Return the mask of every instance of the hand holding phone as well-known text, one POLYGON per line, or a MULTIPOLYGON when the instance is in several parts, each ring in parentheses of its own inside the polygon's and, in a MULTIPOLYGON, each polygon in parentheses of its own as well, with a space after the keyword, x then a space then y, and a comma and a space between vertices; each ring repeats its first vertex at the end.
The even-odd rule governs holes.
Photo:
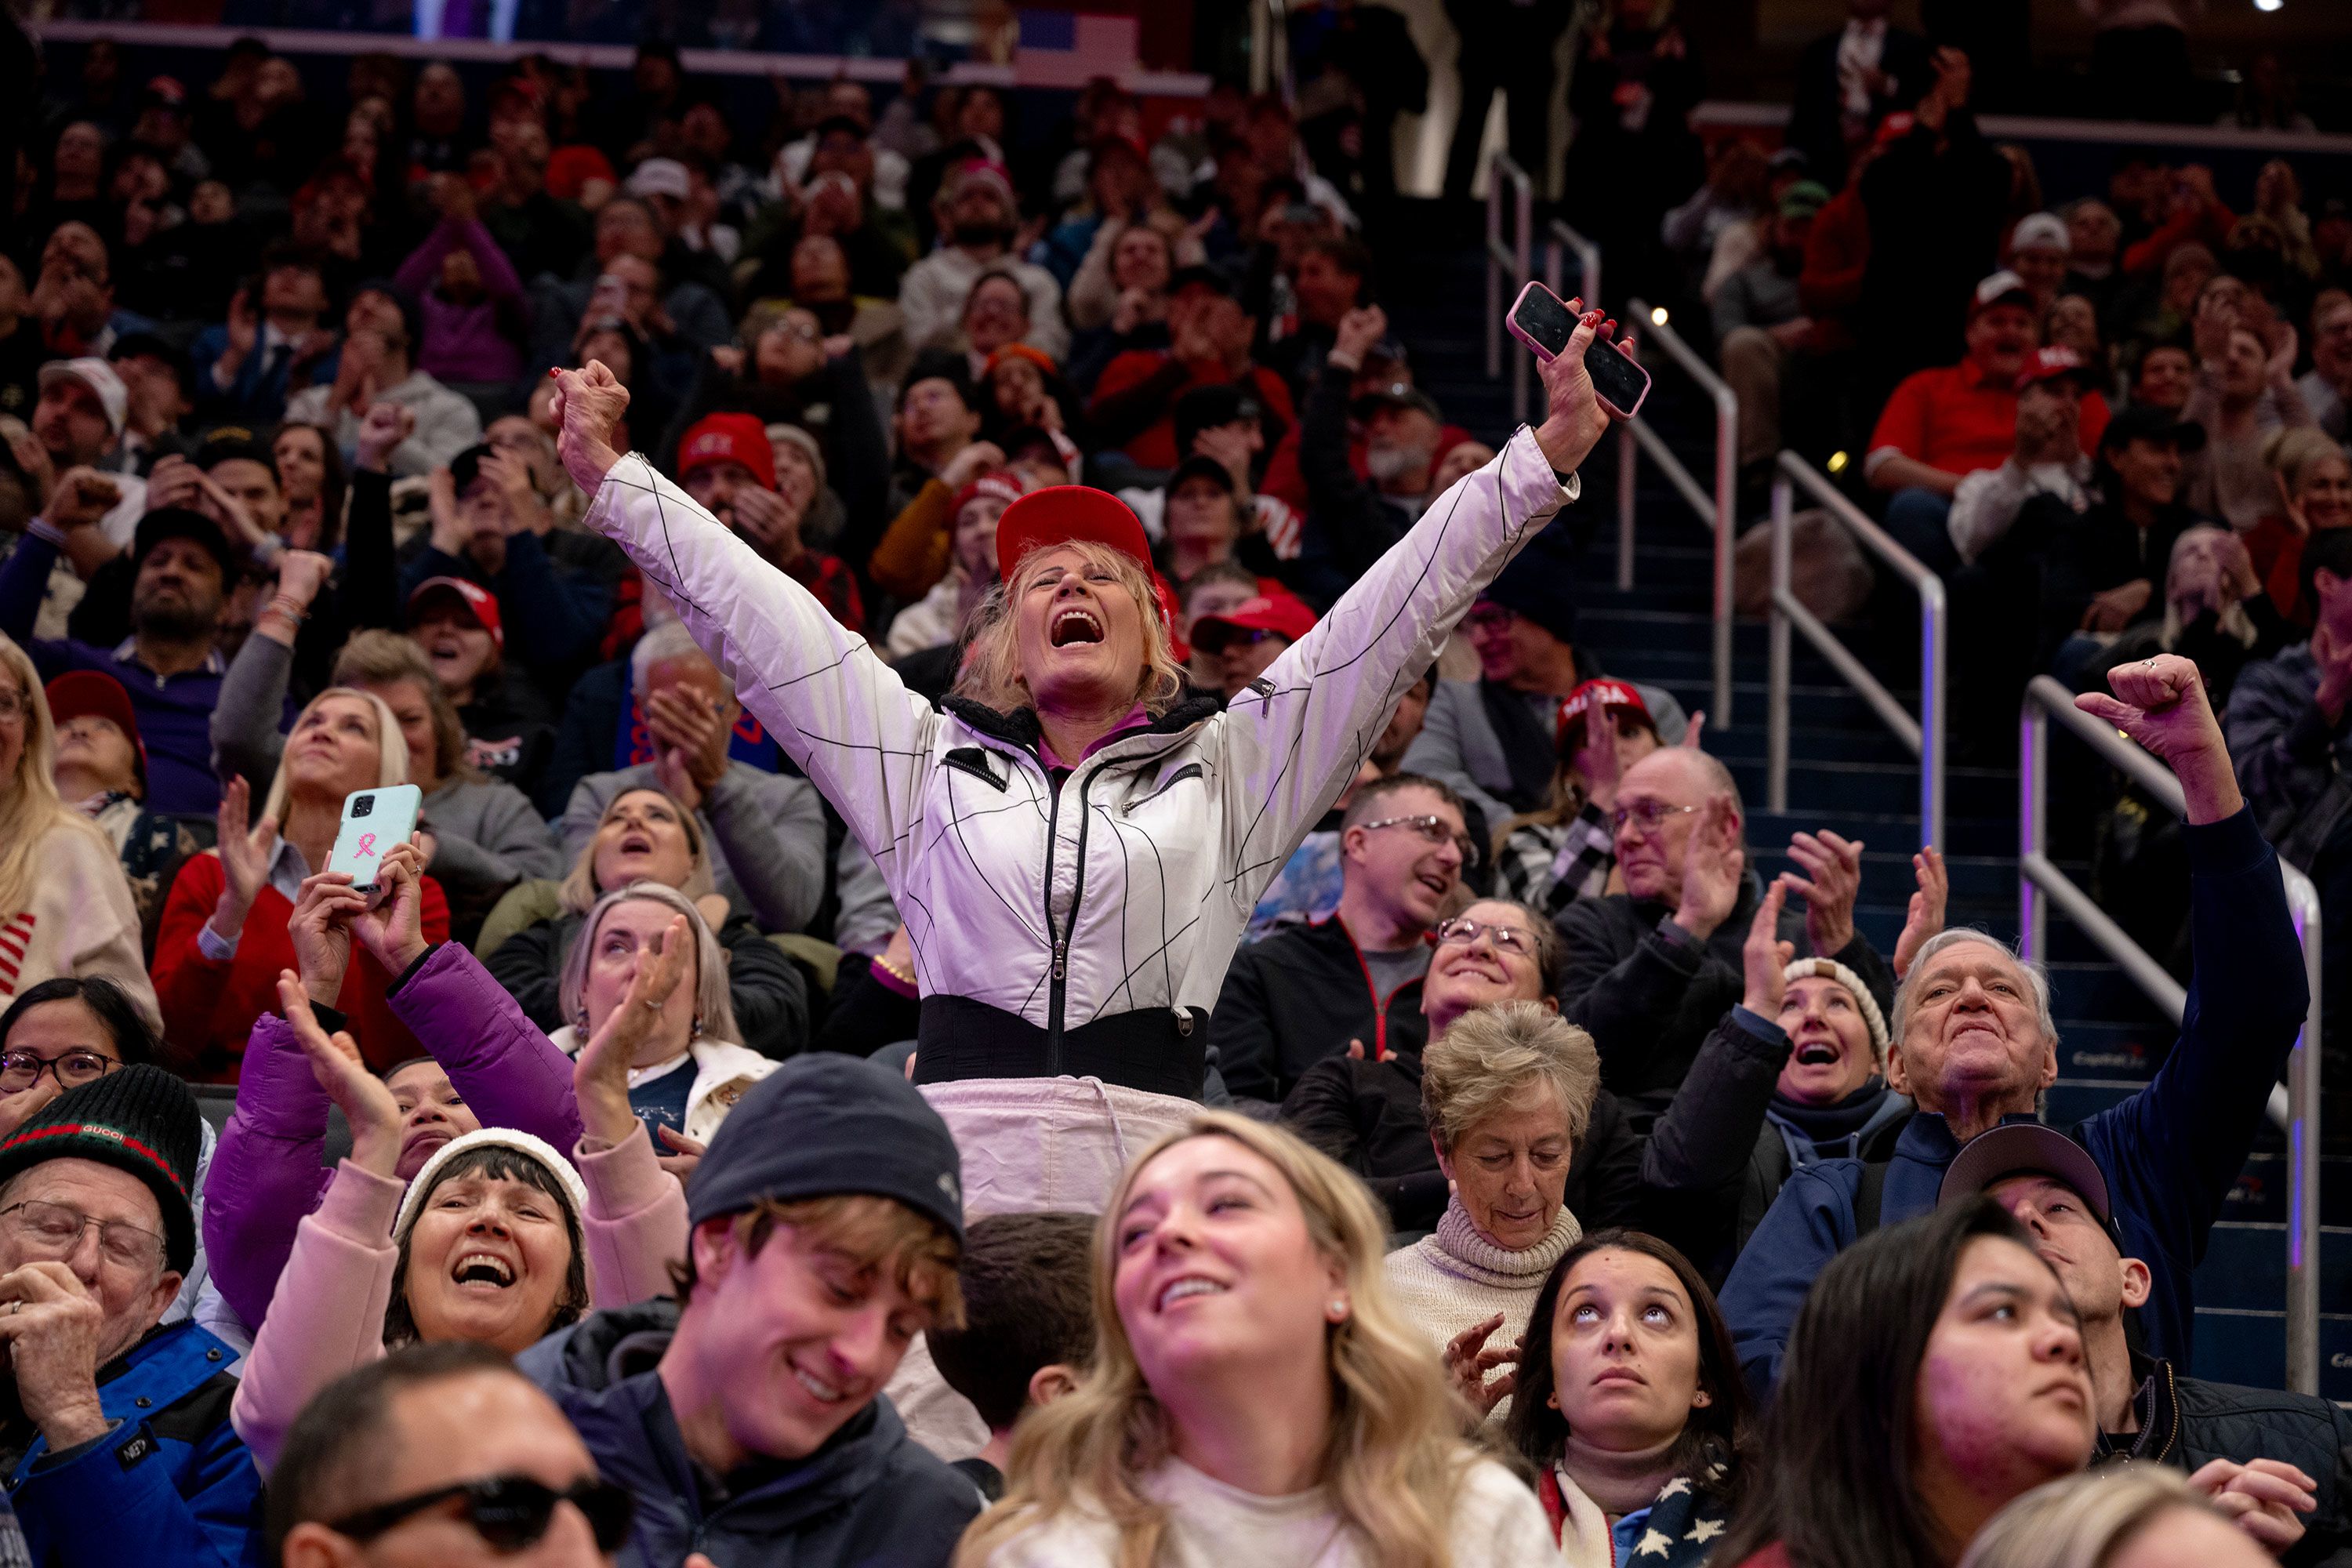
MULTIPOLYGON (((1602 406, 1613 418, 1629 419, 1636 416, 1652 383, 1648 373, 1618 346, 1596 334, 1583 355, 1583 365, 1602 406)), ((1578 324, 1578 316, 1541 282, 1530 280, 1514 304, 1506 323, 1511 332, 1548 363, 1565 350, 1578 324)))
POLYGON ((380 873, 383 856, 396 847, 407 844, 416 828, 422 800, 421 791, 412 784, 355 792, 346 797, 338 835, 325 869, 351 876, 353 889, 368 896, 372 904, 379 898, 383 887, 380 873))

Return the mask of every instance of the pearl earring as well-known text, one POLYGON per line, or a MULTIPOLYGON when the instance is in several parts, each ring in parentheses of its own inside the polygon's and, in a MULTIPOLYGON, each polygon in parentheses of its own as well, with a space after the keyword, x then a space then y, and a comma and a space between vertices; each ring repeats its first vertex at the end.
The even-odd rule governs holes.
POLYGON ((1334 1323, 1343 1322, 1349 1315, 1348 1302, 1343 1299, 1335 1299, 1328 1304, 1327 1314, 1334 1323))

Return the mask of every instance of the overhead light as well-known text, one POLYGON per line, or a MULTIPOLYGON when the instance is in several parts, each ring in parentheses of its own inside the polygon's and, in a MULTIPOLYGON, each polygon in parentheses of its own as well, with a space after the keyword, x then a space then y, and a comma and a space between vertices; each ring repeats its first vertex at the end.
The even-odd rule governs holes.
POLYGON ((1839 450, 1832 454, 1826 463, 1827 471, 1833 476, 1842 473, 1848 465, 1849 457, 1846 451, 1839 450))
POLYGON ((1669 320, 1669 313, 1665 306, 1654 307, 1650 314, 1654 325, 1665 326, 1669 320))
POLYGON ((2254 0, 2255 8, 2260 12, 2273 13, 2283 9, 2284 0, 2254 0))

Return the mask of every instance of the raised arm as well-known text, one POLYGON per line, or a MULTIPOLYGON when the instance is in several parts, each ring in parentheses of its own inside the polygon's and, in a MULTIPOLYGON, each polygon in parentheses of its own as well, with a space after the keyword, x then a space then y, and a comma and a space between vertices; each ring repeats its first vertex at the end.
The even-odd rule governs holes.
POLYGON ((608 438, 629 396, 600 363, 559 374, 560 449, 571 475, 593 497, 585 522, 620 543, 646 577, 672 601, 698 644, 734 684, 740 696, 870 847, 896 894, 898 845, 918 811, 935 716, 929 703, 910 692, 859 637, 841 626, 812 595, 761 561, 751 549, 641 458, 615 454, 608 438))
POLYGON ((1427 667, 1478 593, 1578 492, 1573 474, 1609 425, 1583 366, 1582 356, 1600 325, 1597 311, 1583 318, 1565 352, 1541 367, 1551 413, 1541 427, 1522 428, 1486 466, 1466 476, 1433 502, 1415 527, 1220 717, 1226 842, 1223 857, 1230 896, 1245 910, 1355 772, 1383 728, 1397 696, 1427 667))

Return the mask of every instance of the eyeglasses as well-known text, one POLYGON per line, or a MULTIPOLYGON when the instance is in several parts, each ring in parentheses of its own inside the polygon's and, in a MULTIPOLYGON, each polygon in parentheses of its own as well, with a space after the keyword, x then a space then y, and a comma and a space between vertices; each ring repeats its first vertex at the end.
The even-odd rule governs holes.
POLYGON ((586 1517, 599 1550, 612 1554, 628 1542, 634 1520, 635 1498, 625 1487, 594 1479, 583 1479, 561 1492, 526 1476, 508 1475, 458 1483, 370 1508, 330 1523, 329 1528, 361 1543, 374 1539, 417 1514, 453 1499, 461 1500, 458 1516, 495 1552, 505 1556, 529 1550, 545 1536, 558 1503, 571 1501, 586 1517))
POLYGON ((1475 865, 1479 858, 1476 844, 1465 834, 1454 831, 1444 818, 1435 815, 1420 815, 1382 819, 1360 825, 1366 832, 1402 826, 1412 830, 1432 846, 1441 845, 1450 840, 1457 848, 1465 865, 1475 865))
POLYGON ((123 1064, 94 1051, 76 1048, 51 1061, 26 1049, 0 1054, 0 1093, 18 1093, 35 1087, 45 1071, 52 1075, 61 1089, 73 1089, 101 1078, 123 1064))
POLYGON ((1620 805, 1608 814, 1608 820, 1613 833, 1622 833, 1629 824, 1638 826, 1643 834, 1656 833, 1668 816, 1698 812, 1700 806, 1675 805, 1654 800, 1642 800, 1628 805, 1620 805))
POLYGON ((1432 933, 1435 945, 1470 945, 1477 941, 1482 932, 1489 936, 1496 949, 1533 960, 1538 952, 1534 933, 1523 928, 1457 918, 1438 923, 1432 933))
POLYGON ((84 1232, 93 1225, 99 1228, 100 1251, 104 1261, 128 1270, 142 1272, 162 1267, 164 1254, 164 1238, 139 1227, 120 1222, 98 1220, 65 1205, 27 1199, 0 1211, 0 1216, 7 1217, 25 1248, 47 1260, 63 1260, 75 1251, 84 1232))

